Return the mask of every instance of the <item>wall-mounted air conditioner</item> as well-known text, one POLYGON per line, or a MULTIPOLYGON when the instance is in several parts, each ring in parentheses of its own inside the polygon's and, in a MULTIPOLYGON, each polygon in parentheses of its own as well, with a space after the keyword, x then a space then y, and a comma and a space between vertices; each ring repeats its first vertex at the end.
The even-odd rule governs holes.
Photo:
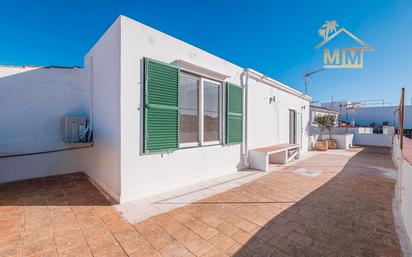
POLYGON ((88 130, 86 117, 76 116, 64 116, 61 120, 61 134, 62 140, 66 143, 86 143, 88 140, 88 130))

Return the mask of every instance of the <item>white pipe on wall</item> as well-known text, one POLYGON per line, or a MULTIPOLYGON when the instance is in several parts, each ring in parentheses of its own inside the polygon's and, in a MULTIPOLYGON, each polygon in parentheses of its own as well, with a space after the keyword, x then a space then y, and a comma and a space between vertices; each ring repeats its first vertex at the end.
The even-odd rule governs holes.
POLYGON ((89 68, 88 72, 90 87, 90 107, 89 114, 90 112, 89 123, 89 132, 88 141, 90 142, 93 131, 93 122, 94 104, 94 100, 93 102, 94 94, 94 86, 93 61, 93 56, 90 56, 88 62, 89 60, 89 68))
POLYGON ((249 73, 246 69, 242 72, 241 77, 241 79, 243 91, 244 103, 245 103, 243 107, 244 119, 244 125, 243 123, 244 130, 244 134, 243 153, 244 165, 248 167, 249 166, 248 159, 248 87, 249 73))

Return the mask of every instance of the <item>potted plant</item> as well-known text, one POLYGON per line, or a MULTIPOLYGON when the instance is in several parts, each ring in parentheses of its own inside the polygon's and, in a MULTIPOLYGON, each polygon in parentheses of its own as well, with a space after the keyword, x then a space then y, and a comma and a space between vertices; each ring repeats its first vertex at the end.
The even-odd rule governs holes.
POLYGON ((332 139, 332 131, 335 125, 336 117, 335 115, 325 115, 324 117, 326 121, 326 122, 325 126, 329 133, 328 145, 328 149, 335 149, 337 148, 337 144, 335 139, 332 139))
POLYGON ((327 151, 328 147, 328 142, 327 140, 323 140, 323 132, 326 127, 327 121, 328 123, 327 118, 324 117, 326 116, 318 116, 314 118, 314 123, 318 126, 320 133, 320 134, 315 144, 315 150, 320 151, 327 151))

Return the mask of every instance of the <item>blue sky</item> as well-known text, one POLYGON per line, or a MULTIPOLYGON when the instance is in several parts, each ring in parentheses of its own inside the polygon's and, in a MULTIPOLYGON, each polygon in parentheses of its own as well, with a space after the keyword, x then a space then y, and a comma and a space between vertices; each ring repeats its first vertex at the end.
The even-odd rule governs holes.
POLYGON ((306 1, 221 1, 217 0, 203 1, 110 1, 106 0, 94 1, 71 1, 67 0, 45 1, 16 1, 4 1, 0 10, 0 64, 13 65, 60 65, 64 66, 83 65, 83 56, 118 16, 122 14, 169 34, 243 67, 250 67, 302 91, 304 88, 303 77, 305 70, 322 67, 323 52, 313 47, 322 40, 317 34, 318 28, 327 20, 336 20, 339 25, 346 28, 373 47, 376 51, 365 53, 365 68, 356 70, 340 69, 323 71, 313 76, 313 80, 309 85, 309 93, 315 100, 324 101, 348 99, 356 100, 375 99, 384 99, 397 105, 401 86, 405 85, 409 104, 412 87, 412 6, 411 0, 385 1, 380 0, 306 1))

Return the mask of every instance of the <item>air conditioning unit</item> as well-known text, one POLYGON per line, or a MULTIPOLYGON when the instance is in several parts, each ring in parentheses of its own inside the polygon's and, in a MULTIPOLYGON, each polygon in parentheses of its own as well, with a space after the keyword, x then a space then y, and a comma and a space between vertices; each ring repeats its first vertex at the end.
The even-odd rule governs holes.
POLYGON ((61 134, 62 140, 66 143, 83 143, 87 141, 87 135, 88 130, 86 122, 86 117, 76 116, 64 116, 61 120, 61 134))

